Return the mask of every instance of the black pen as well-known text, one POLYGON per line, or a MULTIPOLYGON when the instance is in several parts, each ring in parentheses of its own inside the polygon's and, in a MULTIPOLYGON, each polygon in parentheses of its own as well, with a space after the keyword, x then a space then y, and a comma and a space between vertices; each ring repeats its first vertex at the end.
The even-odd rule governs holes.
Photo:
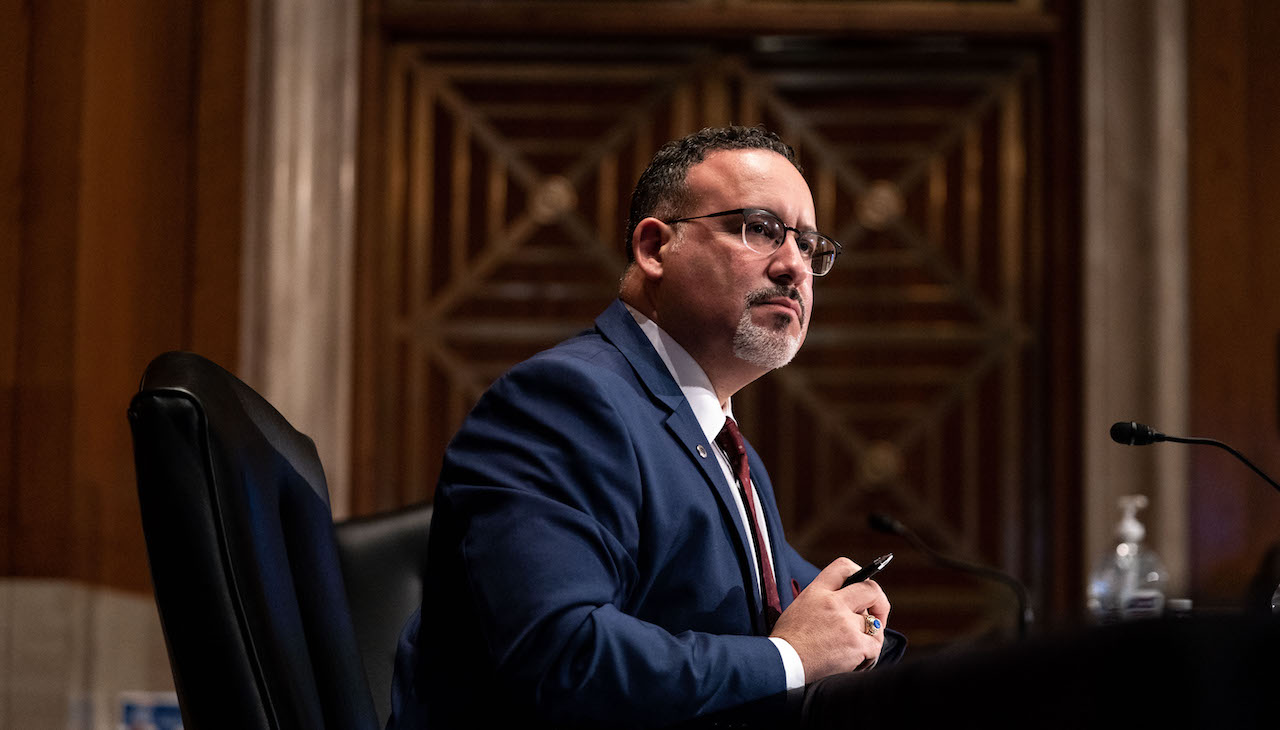
POLYGON ((842 588, 860 582, 864 581, 872 577, 882 570, 893 559, 893 553, 889 553, 875 559, 869 564, 856 572, 843 582, 842 588))

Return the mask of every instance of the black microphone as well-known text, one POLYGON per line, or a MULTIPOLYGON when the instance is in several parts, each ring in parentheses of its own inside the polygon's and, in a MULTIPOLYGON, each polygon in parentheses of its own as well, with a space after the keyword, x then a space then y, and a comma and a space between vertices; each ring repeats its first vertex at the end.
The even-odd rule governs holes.
POLYGON ((1168 437, 1149 426, 1135 422, 1117 422, 1110 428, 1110 436, 1115 442, 1125 445, 1146 445, 1156 442, 1165 441, 1168 437))
POLYGON ((1205 438, 1168 436, 1147 425, 1130 421, 1132 422, 1118 422, 1112 425, 1110 433, 1112 439, 1121 445, 1144 445, 1164 441, 1189 444, 1210 445, 1226 450, 1251 469, 1280 492, 1280 485, 1231 446, 1219 441, 1205 438))
POLYGON ((1012 590, 1018 602, 1018 639, 1026 639, 1028 626, 1034 622, 1034 614, 1030 603, 1028 589, 1014 577, 1002 571, 986 566, 967 562, 940 553, 923 541, 916 533, 899 521, 883 513, 871 513, 868 517, 868 524, 872 529, 904 538, 914 547, 924 553, 934 562, 948 568, 972 574, 1002 583, 1012 590))

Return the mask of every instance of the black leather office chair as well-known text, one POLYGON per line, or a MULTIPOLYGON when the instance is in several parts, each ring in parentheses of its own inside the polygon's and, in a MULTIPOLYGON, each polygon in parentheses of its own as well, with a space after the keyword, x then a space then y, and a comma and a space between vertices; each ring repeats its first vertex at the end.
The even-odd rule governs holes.
POLYGON ((417 504, 398 510, 340 522, 336 526, 338 548, 357 639, 380 724, 384 726, 390 714, 391 684, 395 655, 402 629, 409 615, 421 605, 432 506, 428 504, 417 504))
MULTIPOLYGON (((129 408, 143 525, 159 612, 186 727, 192 730, 207 728, 266 729, 375 728, 381 726, 363 666, 360 636, 383 644, 362 650, 370 658, 394 652, 394 638, 421 592, 401 596, 405 584, 420 586, 420 560, 412 556, 398 556, 409 577, 392 577, 393 588, 361 578, 360 613, 392 626, 353 628, 323 471, 312 440, 295 430, 264 398, 216 364, 192 353, 167 353, 152 361, 129 408), (386 610, 371 611, 376 591, 385 591, 386 610)), ((388 539, 394 530, 366 519, 352 525, 352 565, 368 565, 364 549, 425 549, 425 529, 405 542, 388 539)), ((390 523, 411 530, 422 529, 430 513, 393 513, 390 523)), ((389 678, 391 660, 376 673, 389 678)))

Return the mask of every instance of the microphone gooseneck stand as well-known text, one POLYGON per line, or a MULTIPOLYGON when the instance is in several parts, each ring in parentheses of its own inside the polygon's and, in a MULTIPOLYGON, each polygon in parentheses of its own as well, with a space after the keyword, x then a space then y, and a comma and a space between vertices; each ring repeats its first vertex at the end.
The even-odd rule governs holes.
POLYGON ((1030 604, 1029 593, 1026 587, 1014 577, 997 569, 957 559, 939 552, 930 546, 912 530, 897 520, 883 513, 871 513, 868 517, 868 524, 872 529, 904 538, 914 547, 922 552, 934 562, 948 568, 968 573, 1004 584, 1014 593, 1018 606, 1018 619, 1017 626, 1019 641, 1026 638, 1029 625, 1034 622, 1034 612, 1030 604))
POLYGON ((1222 442, 1210 438, 1168 436, 1147 425, 1130 421, 1132 422, 1118 422, 1112 425, 1110 432, 1111 438, 1119 444, 1138 446, 1164 441, 1197 445, 1210 445, 1227 451, 1265 480, 1279 492, 1280 485, 1237 450, 1222 442))
MULTIPOLYGON (((1205 445, 1214 446, 1227 451, 1265 480, 1279 492, 1280 485, 1237 450, 1222 442, 1209 438, 1168 436, 1148 425, 1133 421, 1123 422, 1115 422, 1110 428, 1110 436, 1116 442, 1122 445, 1141 446, 1164 441, 1196 445, 1205 445)), ((1280 586, 1278 586, 1271 600, 1271 609, 1273 613, 1280 614, 1280 586)))

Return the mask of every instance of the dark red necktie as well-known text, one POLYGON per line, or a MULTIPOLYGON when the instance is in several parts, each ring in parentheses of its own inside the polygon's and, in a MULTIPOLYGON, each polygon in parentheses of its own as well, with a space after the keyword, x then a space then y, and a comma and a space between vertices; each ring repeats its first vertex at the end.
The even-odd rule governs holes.
POLYGON ((748 461, 743 440, 739 430, 732 418, 726 418, 725 424, 716 439, 717 445, 724 451, 741 487, 744 496, 748 521, 753 537, 758 562, 760 566, 765 602, 764 614, 766 630, 770 631, 782 611, 772 565, 764 548, 764 538, 757 521, 755 505, 754 489, 750 479, 748 461))

